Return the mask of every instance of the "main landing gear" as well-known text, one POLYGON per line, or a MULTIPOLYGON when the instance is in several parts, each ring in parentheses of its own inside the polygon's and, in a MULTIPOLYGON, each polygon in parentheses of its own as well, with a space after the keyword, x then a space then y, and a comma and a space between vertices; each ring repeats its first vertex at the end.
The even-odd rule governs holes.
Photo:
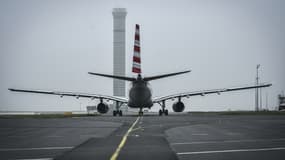
POLYGON ((159 110, 159 116, 162 116, 164 114, 166 117, 168 115, 168 111, 169 110, 165 109, 165 101, 162 101, 162 104, 158 103, 161 105, 162 109, 159 110))
POLYGON ((113 116, 118 116, 116 115, 122 116, 123 114, 122 115, 122 110, 119 110, 119 109, 121 106, 123 104, 117 101, 116 102, 116 110, 113 111, 113 116))
POLYGON ((160 109, 159 112, 159 116, 162 116, 164 113, 167 117, 168 113, 168 110, 166 109, 160 109))
POLYGON ((118 116, 116 115, 122 116, 122 110, 114 110, 113 112, 113 116, 118 116))

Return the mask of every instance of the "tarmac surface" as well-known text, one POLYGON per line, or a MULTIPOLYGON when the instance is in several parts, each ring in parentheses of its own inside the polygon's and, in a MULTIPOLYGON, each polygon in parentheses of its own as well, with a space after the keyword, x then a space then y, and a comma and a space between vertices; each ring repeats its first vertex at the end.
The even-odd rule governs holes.
POLYGON ((233 160, 244 159, 257 160, 269 159, 280 160, 285 158, 285 115, 229 115, 207 114, 172 114, 165 116, 150 115, 146 113, 144 116, 128 115, 121 117, 113 117, 108 115, 89 117, 67 118, 0 118, 0 159, 40 159, 44 160, 53 159, 63 160, 68 159, 82 159, 86 160, 93 159, 112 159, 110 160, 134 159, 138 160, 151 159, 175 160, 197 159, 218 160, 229 159, 233 160))

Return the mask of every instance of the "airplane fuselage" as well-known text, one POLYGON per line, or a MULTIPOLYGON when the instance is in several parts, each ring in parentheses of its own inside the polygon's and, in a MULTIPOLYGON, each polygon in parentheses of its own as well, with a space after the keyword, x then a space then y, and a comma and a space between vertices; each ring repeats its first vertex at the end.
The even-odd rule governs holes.
POLYGON ((138 75, 138 78, 134 81, 132 83, 132 87, 129 92, 129 97, 128 106, 132 108, 151 108, 153 105, 152 98, 151 98, 152 96, 150 88, 148 87, 148 83, 142 79, 140 75, 138 75))

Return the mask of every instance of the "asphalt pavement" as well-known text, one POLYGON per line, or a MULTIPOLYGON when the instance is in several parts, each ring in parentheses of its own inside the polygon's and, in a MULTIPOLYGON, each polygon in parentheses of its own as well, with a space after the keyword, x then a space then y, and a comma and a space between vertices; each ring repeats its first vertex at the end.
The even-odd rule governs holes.
POLYGON ((228 159, 234 160, 241 159, 259 160, 262 159, 285 159, 285 115, 230 115, 208 114, 175 114, 173 113, 168 116, 160 116, 146 113, 143 117, 139 117, 136 115, 128 115, 121 117, 114 117, 107 115, 90 117, 66 118, 0 118, 0 159, 37 159, 48 160, 55 159, 59 160, 72 159, 110 159, 114 160, 131 159, 141 160, 148 159, 167 159, 171 160, 180 159, 184 160, 189 159, 211 159, 215 160, 228 159))

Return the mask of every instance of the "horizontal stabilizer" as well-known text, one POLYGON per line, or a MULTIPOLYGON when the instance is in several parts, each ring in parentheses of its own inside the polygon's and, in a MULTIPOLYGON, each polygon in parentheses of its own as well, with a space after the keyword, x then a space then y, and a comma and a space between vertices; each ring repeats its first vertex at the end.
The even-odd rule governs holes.
POLYGON ((186 73, 191 72, 191 70, 187 70, 187 71, 178 72, 166 74, 154 76, 149 77, 145 77, 144 79, 145 81, 149 81, 163 78, 177 75, 181 74, 185 74, 186 73))
POLYGON ((91 72, 88 72, 88 74, 100 76, 105 77, 116 79, 128 81, 135 81, 136 79, 132 77, 119 76, 113 75, 103 74, 91 72))

